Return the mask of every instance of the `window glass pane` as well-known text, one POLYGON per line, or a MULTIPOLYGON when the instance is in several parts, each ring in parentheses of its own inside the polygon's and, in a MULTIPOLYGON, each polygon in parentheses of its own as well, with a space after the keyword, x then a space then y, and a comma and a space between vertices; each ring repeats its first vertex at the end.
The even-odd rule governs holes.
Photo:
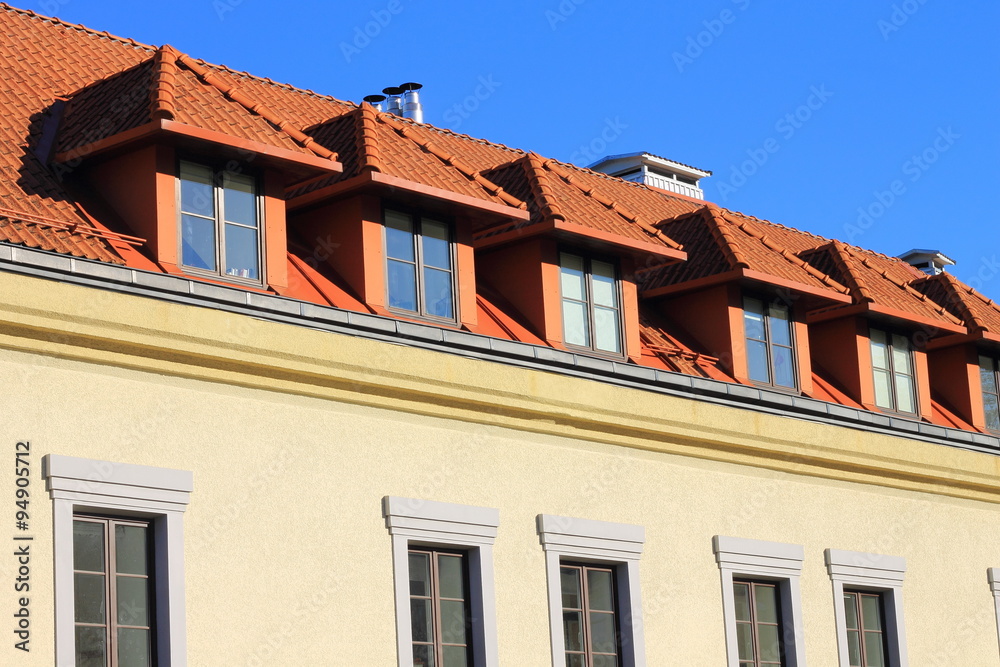
POLYGON ((214 221, 185 214, 182 218, 182 261, 185 266, 213 271, 216 270, 216 234, 214 221))
POLYGON ((567 651, 583 651, 583 635, 582 612, 576 611, 563 611, 565 647, 567 651))
POLYGON ((106 654, 106 637, 104 628, 84 627, 75 627, 76 645, 76 667, 106 667, 107 663, 106 654))
POLYGON ((875 400, 877 406, 889 409, 894 409, 890 385, 890 376, 888 372, 883 370, 875 369, 874 374, 875 400))
POLYGON ((617 308, 617 286, 614 266, 604 262, 596 261, 592 261, 591 265, 593 300, 595 305, 605 306, 611 308, 617 308))
POLYGON ((777 385, 792 388, 796 387, 793 357, 791 348, 774 346, 772 350, 775 377, 774 382, 777 385))
POLYGON ((586 299, 584 268, 584 263, 582 258, 576 256, 563 253, 561 256, 561 290, 563 298, 573 299, 582 301, 586 299))
POLYGON ((862 667, 860 636, 860 632, 856 630, 847 632, 849 663, 851 667, 862 667))
POLYGON ((226 274, 255 280, 259 280, 259 257, 258 232, 254 229, 226 224, 225 229, 225 240, 226 274))
POLYGON ((445 555, 443 554, 438 556, 438 560, 440 588, 440 596, 444 598, 448 598, 465 599, 465 594, 463 564, 463 557, 458 555, 445 555))
POLYGON ((440 620, 442 641, 445 643, 466 644, 466 633, 467 621, 465 611, 465 604, 461 601, 441 600, 440 604, 441 616, 440 620))
POLYGON ((566 654, 566 667, 586 667, 585 655, 581 654, 566 654))
POLYGON ((792 346, 791 339, 791 325, 788 310, 785 306, 774 304, 770 304, 768 312, 768 319, 770 331, 770 340, 772 344, 788 346, 792 346))
POLYGON ((870 341, 872 364, 874 368, 885 369, 889 369, 889 353, 886 334, 880 330, 872 329, 870 332, 870 341))
POLYGON ((443 667, 468 667, 468 661, 467 648, 460 646, 443 646, 443 667))
POLYGON ((916 412, 916 404, 913 385, 913 378, 909 376, 896 374, 895 378, 897 401, 896 409, 900 411, 914 413, 916 412))
POLYGON ((908 338, 894 334, 892 337, 892 344, 893 366, 894 372, 911 374, 911 357, 908 338))
POLYGON ((412 311, 416 311, 416 283, 415 266, 389 259, 387 268, 388 278, 388 299, 389 307, 412 311))
POLYGON ((580 578, 580 570, 573 568, 561 568, 561 578, 562 604, 563 608, 582 609, 580 578))
POLYGON ((428 315, 449 318, 454 317, 453 302, 453 289, 452 276, 450 272, 425 267, 424 272, 425 307, 428 315))
POLYGON ((429 555, 424 553, 409 553, 409 571, 410 595, 421 596, 430 596, 431 592, 430 585, 430 572, 429 555))
POLYGON ((210 168, 185 162, 181 162, 180 167, 181 212, 190 213, 215 218, 215 213, 213 178, 213 173, 210 168))
POLYGON ((618 660, 616 655, 595 655, 593 658, 593 667, 618 667, 618 660))
POLYGON ((859 628, 857 614, 857 609, 856 594, 852 593, 849 593, 844 595, 844 602, 846 625, 847 629, 855 629, 859 628))
POLYGON ((421 226, 423 261, 425 265, 445 269, 451 269, 451 255, 449 239, 449 228, 445 224, 424 219, 421 226))
POLYGON ((123 628, 118 630, 118 645, 119 667, 148 667, 151 663, 149 635, 149 630, 123 628))
POLYGON ((621 352, 621 341, 619 311, 599 307, 594 309, 595 348, 599 350, 617 353, 621 352))
POLYGON ((591 612, 590 615, 592 649, 597 652, 608 653, 612 653, 616 651, 616 645, 615 634, 616 634, 614 614, 597 612, 591 612))
MULTIPOLYGON (((744 316, 745 336, 749 339, 765 341, 764 318, 762 314, 749 310, 744 310, 744 316)), ((752 299, 746 299, 746 302, 753 302, 760 303, 752 299)))
POLYGON ((116 572, 126 574, 147 574, 147 528, 140 526, 115 525, 115 534, 116 572))
POLYGON ((563 300, 563 309, 564 341, 568 344, 582 346, 589 346, 589 337, 586 304, 563 300))
POLYGON ((770 374, 768 368, 766 343, 759 341, 747 339, 748 374, 751 380, 766 383, 770 382, 770 374))
POLYGON ((735 616, 738 621, 751 621, 750 607, 749 583, 734 582, 735 616))
POLYGON ((148 601, 148 580, 143 577, 132 577, 118 576, 116 581, 117 589, 117 622, 122 625, 149 626, 148 601))
POLYGON ((611 572, 598 570, 588 570, 587 575, 589 599, 589 608, 595 610, 614 611, 613 590, 613 576, 611 572))
POLYGON ((226 174, 224 178, 223 203, 224 216, 226 221, 254 227, 257 227, 257 218, 256 199, 254 189, 254 179, 248 176, 236 174, 226 174))
POLYGON ((417 642, 424 642, 433 641, 434 636, 432 623, 433 623, 431 600, 420 598, 411 598, 410 602, 411 610, 411 621, 412 641, 417 642))
POLYGON ((386 250, 387 257, 409 261, 415 261, 413 228, 410 216, 392 211, 385 211, 385 220, 386 250))
POLYGON ((779 629, 777 625, 758 625, 758 643, 760 654, 761 661, 779 662, 780 658, 780 648, 779 629))
POLYGON ((879 604, 879 597, 870 595, 861 595, 863 629, 868 630, 881 631, 881 624, 879 604))
POLYGON ((745 659, 752 660, 754 657, 754 652, 752 628, 751 623, 737 623, 737 643, 740 660, 745 659))
POLYGON ((106 623, 105 575, 84 574, 76 573, 74 577, 75 617, 75 622, 102 624, 106 623))
POLYGON ((865 651, 866 663, 865 667, 885 667, 885 663, 883 650, 882 637, 881 633, 865 633, 864 639, 865 643, 865 651))
POLYGON ((104 538, 104 524, 84 521, 74 521, 73 531, 74 543, 74 569, 96 572, 101 572, 105 571, 104 538))
POLYGON ((755 594, 757 623, 778 623, 778 611, 777 592, 774 586, 755 585, 754 590, 755 594))
POLYGON ((433 651, 433 647, 424 645, 413 645, 413 660, 414 667, 434 667, 435 664, 433 651))
POLYGON ((993 359, 984 356, 980 356, 980 373, 983 392, 998 393, 995 370, 995 363, 993 359))
POLYGON ((984 394, 984 404, 986 416, 986 424, 987 428, 995 430, 1000 430, 1000 407, 997 396, 992 394, 984 394))

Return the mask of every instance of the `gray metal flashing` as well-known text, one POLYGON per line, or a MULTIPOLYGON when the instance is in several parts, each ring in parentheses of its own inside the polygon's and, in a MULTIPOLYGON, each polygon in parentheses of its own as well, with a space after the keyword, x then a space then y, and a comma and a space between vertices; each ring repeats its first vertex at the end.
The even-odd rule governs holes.
POLYGON ((259 319, 383 341, 550 372, 777 415, 918 440, 985 453, 1000 454, 1000 437, 893 417, 787 393, 632 365, 521 342, 504 340, 430 324, 417 323, 319 305, 278 296, 213 285, 181 277, 150 272, 23 247, 0 243, 0 270, 89 287, 248 315, 259 319))

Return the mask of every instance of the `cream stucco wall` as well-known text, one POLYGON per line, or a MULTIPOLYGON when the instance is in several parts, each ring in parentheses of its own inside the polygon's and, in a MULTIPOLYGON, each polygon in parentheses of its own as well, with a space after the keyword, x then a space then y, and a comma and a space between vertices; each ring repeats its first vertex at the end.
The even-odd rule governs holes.
MULTIPOLYGON (((1000 565, 1000 470, 997 457, 676 398, 226 314, 0 273, 0 442, 11 460, 17 439, 32 442, 32 651, 27 655, 13 649, 13 557, 0 558, 2 637, 0 665, 53 665, 51 505, 39 475, 42 455, 52 453, 194 471, 195 487, 184 521, 189 665, 394 665, 396 659, 390 540, 381 516, 380 499, 387 494, 498 508, 501 520, 495 548, 498 635, 502 665, 551 665, 544 559, 533 521, 540 512, 643 525, 648 536, 641 564, 646 646, 649 665, 724 665, 725 661, 719 572, 710 542, 716 534, 802 544, 806 555, 801 581, 808 664, 814 667, 837 665, 831 584, 823 563, 823 549, 834 548, 904 556, 909 567, 903 589, 910 665, 1000 666, 995 612, 985 570, 1000 565)), ((14 478, 11 465, 0 474, 0 494, 12 515, 14 478)), ((1 536, 11 546, 11 518, 1 536)))

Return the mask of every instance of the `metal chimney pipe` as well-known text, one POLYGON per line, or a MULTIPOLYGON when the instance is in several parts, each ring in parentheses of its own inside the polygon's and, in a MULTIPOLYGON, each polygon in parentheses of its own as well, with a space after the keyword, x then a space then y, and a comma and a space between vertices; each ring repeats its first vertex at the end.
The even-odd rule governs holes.
POLYGON ((409 118, 419 123, 423 123, 423 109, 420 100, 418 91, 423 87, 421 84, 413 82, 400 84, 399 88, 403 91, 402 115, 406 118, 409 118))
POLYGON ((401 96, 404 91, 398 87, 386 87, 382 92, 389 97, 388 98, 385 111, 393 115, 402 116, 402 100, 401 96))
POLYGON ((372 94, 374 95, 369 95, 363 98, 363 101, 368 103, 375 108, 375 110, 380 112, 384 110, 382 103, 387 99, 385 95, 372 94))

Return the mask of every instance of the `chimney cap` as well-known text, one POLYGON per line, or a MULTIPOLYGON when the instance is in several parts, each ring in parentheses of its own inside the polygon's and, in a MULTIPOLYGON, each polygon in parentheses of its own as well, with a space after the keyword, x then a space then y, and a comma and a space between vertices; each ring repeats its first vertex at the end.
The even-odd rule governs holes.
POLYGON ((373 95, 369 95, 363 98, 363 101, 373 105, 384 101, 387 99, 385 95, 374 94, 373 95))
POLYGON ((912 249, 899 255, 898 258, 931 275, 938 274, 944 272, 944 267, 950 265, 956 265, 955 261, 936 249, 912 249))
POLYGON ((400 95, 403 91, 403 89, 399 87, 391 86, 383 89, 382 92, 386 95, 392 96, 396 96, 400 95))
POLYGON ((401 84, 398 88, 402 91, 413 91, 420 90, 423 86, 422 84, 414 82, 409 82, 401 84))

